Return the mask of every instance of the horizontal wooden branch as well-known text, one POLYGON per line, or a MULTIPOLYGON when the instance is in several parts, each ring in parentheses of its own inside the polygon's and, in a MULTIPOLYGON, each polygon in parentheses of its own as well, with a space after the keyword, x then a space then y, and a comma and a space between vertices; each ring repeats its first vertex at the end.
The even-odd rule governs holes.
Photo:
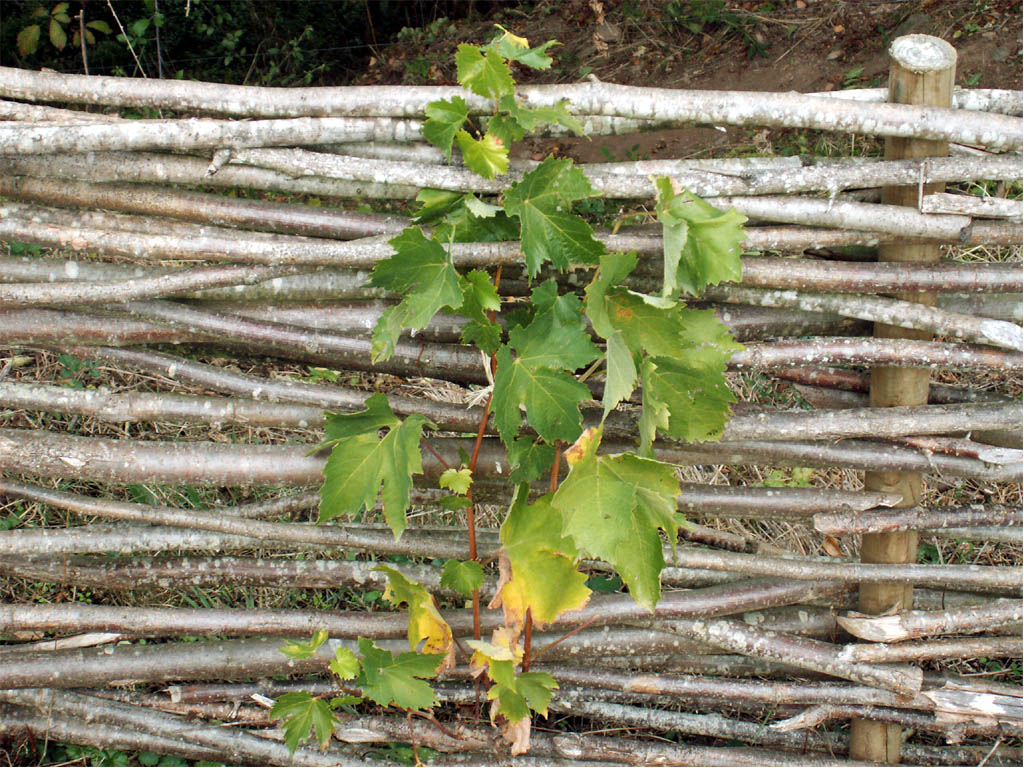
POLYGON ((1002 729, 1011 733, 1013 728, 1019 728, 1019 716, 1015 714, 1013 696, 965 690, 956 702, 951 698, 939 705, 929 697, 939 690, 927 687, 918 695, 910 697, 868 686, 840 683, 755 681, 691 676, 659 675, 641 675, 554 665, 542 665, 544 669, 555 676, 561 683, 622 692, 665 695, 688 702, 690 707, 717 708, 727 704, 749 712, 752 707, 761 712, 766 707, 825 704, 890 707, 895 709, 933 712, 941 706, 949 707, 943 711, 956 716, 989 733, 993 733, 992 720, 998 718, 1002 729), (990 697, 992 706, 986 711, 984 701, 990 697))
MULTIPOLYGON (((817 291, 877 293, 923 291, 943 293, 1019 293, 1024 287, 1020 263, 943 263, 924 266, 894 262, 827 262, 808 259, 745 257, 741 286, 817 291)), ((382 297, 388 295, 370 287, 365 273, 333 269, 319 269, 314 280, 308 274, 276 279, 247 290, 219 291, 209 290, 192 293, 193 297, 219 298, 235 301, 251 301, 257 298, 304 299, 332 299, 382 297)), ((0 257, 4 282, 60 283, 70 281, 102 281, 111 282, 149 277, 171 277, 180 271, 140 265, 130 266, 36 258, 0 257)), ((657 290, 658 281, 637 285, 639 289, 657 290)), ((650 265, 642 264, 640 268, 649 271, 660 268, 652 257, 650 265)), ((728 292, 737 286, 721 285, 714 290, 728 292)), ((507 282, 503 280, 503 294, 510 295, 507 282)), ((210 230, 206 228, 192 233, 198 236, 210 230)), ((258 275, 260 267, 251 267, 251 271, 258 275)))
POLYGON ((744 622, 726 619, 700 620, 678 619, 662 622, 662 626, 691 640, 749 656, 787 664, 911 696, 919 693, 922 683, 921 669, 905 665, 877 666, 859 663, 851 663, 839 656, 837 646, 823 641, 752 627, 744 622))
MULTIPOLYGON (((995 111, 1010 115, 1021 115, 1024 111, 1024 93, 1017 90, 995 89, 972 89, 953 87, 952 101, 955 108, 982 111, 995 111)), ((889 101, 889 93, 887 88, 867 88, 817 92, 812 95, 875 103, 889 101)))
POLYGON ((246 266, 202 267, 178 271, 156 277, 145 277, 113 282, 15 283, 0 283, 0 307, 9 307, 44 304, 99 304, 173 295, 223 286, 250 285, 298 273, 302 268, 292 267, 246 266))
MULTIPOLYGON (((78 477, 98 482, 161 483, 187 482, 201 486, 274 485, 319 485, 323 459, 305 455, 305 446, 256 446, 215 444, 194 442, 120 441, 0 428, 0 470, 46 477, 78 477)), ((655 452, 662 460, 682 465, 714 463, 753 464, 773 463, 801 467, 839 465, 865 468, 884 466, 901 471, 930 471, 990 479, 1020 477, 1019 461, 997 466, 961 456, 926 455, 912 448, 869 441, 847 440, 836 444, 788 441, 743 441, 695 444, 690 446, 656 445, 655 452)), ((492 438, 484 439, 476 482, 503 481, 510 469, 504 452, 492 438)), ((448 456, 444 464, 432 453, 423 456, 426 479, 436 477, 446 466, 458 465, 458 449, 471 450, 468 441, 452 438, 439 438, 430 440, 439 456, 448 456)), ((612 452, 629 450, 629 445, 609 441, 605 448, 612 452)))
POLYGON ((745 304, 756 304, 778 307, 790 307, 807 311, 829 312, 899 327, 923 330, 939 335, 1016 350, 1024 350, 1024 331, 1014 323, 971 316, 891 298, 860 295, 847 295, 740 287, 733 287, 726 291, 717 288, 706 290, 705 296, 712 299, 745 304))
POLYGON ((849 633, 863 640, 889 643, 933 635, 954 634, 968 634, 996 630, 1007 625, 1018 624, 1024 619, 1024 608, 1019 600, 998 600, 985 605, 942 611, 913 611, 884 616, 866 616, 859 614, 849 614, 837 618, 838 623, 849 633))
MULTIPOLYGON (((573 113, 720 125, 757 125, 828 130, 934 139, 1005 149, 1020 149, 1022 142, 1019 118, 946 109, 888 104, 868 104, 790 93, 764 93, 752 100, 749 93, 724 91, 691 91, 623 86, 609 83, 583 83, 565 86, 529 86, 518 88, 518 95, 530 106, 549 105, 568 98, 573 113)), ((491 110, 491 103, 457 87, 381 86, 327 90, 304 88, 263 90, 253 87, 179 81, 152 81, 32 72, 4 67, 0 96, 32 101, 66 101, 123 106, 146 106, 253 117, 304 115, 422 115, 428 102, 457 95, 466 99, 471 109, 487 115, 491 110)), ((325 135, 311 141, 297 136, 291 145, 330 140, 325 135)))
POLYGON ((971 195, 944 193, 935 193, 923 196, 920 205, 921 212, 928 214, 950 214, 974 216, 985 218, 1008 218, 1020 220, 1024 211, 1024 203, 1020 200, 1015 200, 993 197, 979 197, 971 195))
POLYGON ((847 660, 879 663, 922 661, 936 659, 975 658, 982 656, 992 658, 1023 658, 1024 654, 1021 636, 1011 636, 948 638, 936 640, 908 641, 893 645, 877 643, 849 644, 842 648, 840 655, 847 660))
MULTIPOLYGON (((0 382, 0 404, 15 408, 90 416, 106 422, 175 422, 226 425, 300 428, 320 431, 324 411, 318 406, 294 405, 231 397, 196 396, 148 392, 115 393, 103 387, 86 391, 42 384, 0 382)), ((1020 409, 1012 404, 971 404, 848 409, 833 411, 766 411, 736 414, 727 425, 720 440, 727 442, 750 440, 833 440, 851 437, 895 438, 907 434, 937 434, 1020 426, 1020 409)), ((465 426, 485 415, 479 407, 463 408, 448 406, 424 399, 417 402, 410 397, 409 412, 434 416, 439 429, 467 431, 465 426)), ((630 419, 611 417, 607 422, 606 435, 629 439, 632 425, 630 419)), ((586 423, 597 423, 599 417, 594 409, 585 409, 586 423)), ((967 519, 948 527, 989 523, 967 519)), ((359 403, 360 392, 346 392, 352 403, 359 403)), ((495 435, 496 431, 490 424, 485 432, 495 435)))
POLYGON ((185 738, 177 739, 162 735, 147 734, 130 727, 117 727, 52 712, 42 712, 34 706, 19 706, 0 703, 0 742, 17 743, 31 734, 59 742, 92 746, 129 752, 150 752, 161 755, 172 755, 189 760, 218 762, 226 756, 219 750, 199 745, 185 738))
POLYGON ((66 178, 57 179, 2 175, 0 179, 0 195, 17 200, 69 207, 97 208, 128 213, 172 217, 201 224, 238 227, 243 229, 297 235, 343 239, 398 233, 410 223, 404 217, 290 203, 248 199, 149 184, 111 183, 93 183, 66 178))
POLYGON ((961 588, 973 590, 1020 593, 1019 570, 1012 567, 965 565, 960 566, 915 564, 865 564, 830 558, 786 558, 680 547, 668 563, 689 568, 700 568, 781 578, 826 579, 878 583, 900 583, 941 588, 953 583, 961 588))
POLYGON ((919 530, 979 526, 998 526, 1019 527, 1023 521, 1020 507, 998 504, 974 504, 955 507, 914 507, 898 510, 851 512, 844 511, 819 513, 814 516, 814 528, 821 533, 835 536, 906 530, 919 530))
MULTIPOLYGON (((96 722, 172 739, 176 736, 184 737, 187 742, 207 748, 235 762, 254 764, 289 765, 297 764, 329 766, 338 764, 339 754, 326 755, 310 747, 302 747, 293 754, 284 743, 261 738, 236 728, 198 727, 185 718, 75 692, 39 688, 19 691, 0 691, 0 701, 25 706, 44 711, 53 711, 87 722, 96 722)), ((354 759, 354 755, 345 755, 346 763, 354 759)), ((363 765, 362 761, 356 760, 350 764, 363 765)))
MULTIPOLYGON (((606 164, 585 164, 580 167, 598 195, 611 198, 649 198, 653 192, 652 175, 671 176, 675 184, 705 198, 741 195, 791 194, 812 191, 826 191, 833 195, 845 189, 942 182, 971 181, 977 179, 1018 179, 1021 175, 1019 164, 1011 157, 992 156, 984 158, 937 158, 840 165, 828 164, 784 170, 747 170, 741 174, 727 175, 715 170, 704 171, 680 168, 678 161, 647 161, 631 175, 621 166, 613 173, 607 172, 606 164)), ((363 182, 379 182, 384 179, 393 184, 426 187, 465 192, 498 193, 523 177, 523 170, 514 167, 505 177, 487 180, 461 166, 439 165, 402 159, 385 160, 282 148, 236 149, 231 156, 231 163, 260 167, 294 176, 313 176, 363 182)))
MULTIPOLYGON (((117 632, 140 636, 309 636, 321 628, 334 638, 402 639, 407 635, 408 617, 400 612, 326 611, 178 608, 100 605, 76 603, 41 605, 0 603, 0 631, 34 630, 57 633, 80 632, 117 632)), ((768 580, 748 580, 727 585, 665 593, 655 612, 656 617, 716 616, 818 599, 841 592, 839 584, 768 580)), ((564 615, 553 626, 567 628, 593 622, 597 618, 609 625, 637 620, 650 612, 638 606, 628 594, 595 596, 588 607, 564 615)), ((608 639, 593 634, 574 644, 569 656, 577 658, 589 655, 605 656, 617 650, 608 639)), ((471 610, 443 610, 443 616, 457 636, 471 636, 475 624, 471 610)), ((481 629, 488 633, 503 626, 499 612, 484 612, 481 629)), ((654 652, 657 644, 647 641, 636 652, 654 652)))

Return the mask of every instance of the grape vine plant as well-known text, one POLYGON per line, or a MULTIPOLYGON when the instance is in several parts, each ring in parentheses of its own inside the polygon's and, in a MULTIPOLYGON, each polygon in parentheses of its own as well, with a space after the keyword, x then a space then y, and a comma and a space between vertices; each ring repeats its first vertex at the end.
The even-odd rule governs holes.
MULTIPOLYGON (((531 633, 588 602, 587 575, 579 569, 581 558, 601 559, 613 567, 637 603, 653 612, 659 599, 664 537, 674 546, 682 519, 675 504, 679 489, 674 466, 653 458, 656 435, 692 442, 718 439, 734 399, 723 376, 728 358, 741 347, 712 312, 687 308, 679 297, 698 294, 709 284, 740 279, 744 216, 733 210, 722 212, 664 178, 652 178, 652 195, 664 238, 664 276, 659 294, 639 293, 623 284, 638 265, 637 254, 608 252, 587 221, 573 212, 574 205, 596 195, 585 174, 569 159, 550 156, 493 199, 452 191, 422 189, 414 224, 390 241, 395 254, 375 265, 370 282, 403 298, 383 313, 372 335, 373 360, 388 359, 403 331, 423 329, 439 311, 466 317, 462 338, 489 356, 492 383, 476 446, 491 423, 507 450, 513 499, 500 531, 499 584, 490 608, 503 610, 504 625, 487 640, 481 638, 479 593, 485 574, 477 554, 472 490, 477 454, 441 475, 444 507, 467 510, 469 559, 445 564, 441 585, 472 598, 475 630, 470 664, 487 690, 492 723, 500 725, 514 755, 528 751, 532 713, 545 714, 557 682, 547 673, 531 670, 531 633), (518 302, 499 325, 501 269, 458 271, 451 255, 452 243, 518 241, 531 281, 542 271, 594 270, 583 296, 560 290, 556 279, 536 283, 528 300, 518 302), (640 387, 637 449, 615 454, 600 451, 605 420, 640 387), (593 396, 577 372, 604 366, 603 411, 599 423, 585 429, 580 405, 593 396), (530 490, 548 474, 548 493, 531 501, 530 490), (558 483, 560 458, 568 464, 568 475, 558 483)), ((329 665, 345 695, 327 700, 298 692, 279 697, 271 714, 284 720, 285 740, 292 749, 313 730, 321 745, 328 743, 337 710, 365 700, 410 711, 428 711, 438 703, 428 681, 454 665, 454 637, 429 591, 391 567, 381 566, 390 581, 383 597, 395 606, 408 606, 410 651, 397 656, 360 637, 359 655, 340 647, 329 665)), ((449 157, 457 144, 466 167, 489 180, 508 173, 510 146, 538 127, 555 124, 581 135, 585 132, 565 102, 531 107, 516 95, 513 67, 550 68, 553 40, 532 49, 526 40, 501 29, 486 46, 460 45, 455 58, 460 85, 493 104, 491 115, 474 114, 465 99, 457 96, 428 104, 423 134, 449 157)), ((360 413, 328 414, 323 449, 329 449, 319 517, 320 522, 373 510, 380 497, 386 521, 397 539, 404 531, 414 475, 422 473, 420 446, 426 430, 437 429, 424 415, 395 416, 383 394, 374 394, 360 413)), ((320 632, 307 644, 287 645, 282 651, 296 658, 312 655, 328 639, 320 632)))

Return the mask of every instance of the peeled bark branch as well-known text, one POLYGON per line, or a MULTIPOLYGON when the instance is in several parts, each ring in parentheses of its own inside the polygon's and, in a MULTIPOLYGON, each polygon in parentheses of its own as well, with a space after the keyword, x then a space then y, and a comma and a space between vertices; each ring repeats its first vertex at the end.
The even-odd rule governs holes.
POLYGON ((903 530, 924 530, 978 526, 1007 526, 1019 527, 1023 521, 1020 507, 997 504, 976 504, 959 507, 936 507, 926 508, 918 507, 880 512, 869 511, 855 512, 833 512, 819 513, 814 516, 814 528, 821 533, 835 536, 903 530))
POLYGON ((758 197, 724 197, 716 199, 717 208, 734 208, 752 219, 807 225, 881 232, 906 238, 922 238, 947 240, 954 242, 966 240, 965 230, 971 225, 971 217, 920 213, 912 208, 902 206, 854 202, 803 197, 762 196, 758 197))
POLYGON ((791 307, 807 311, 830 312, 900 327, 926 330, 940 335, 1017 350, 1024 350, 1024 333, 1020 326, 1003 321, 978 318, 896 299, 858 295, 846 296, 805 292, 796 294, 790 291, 735 287, 728 290, 712 289, 705 292, 706 297, 730 302, 781 307, 791 307))
POLYGON ((759 368, 800 367, 808 365, 857 365, 909 367, 939 367, 965 370, 977 367, 1008 371, 1019 370, 1022 366, 1020 355, 1013 352, 969 345, 960 345, 904 339, 853 339, 820 337, 812 340, 753 344, 732 356, 729 367, 738 370, 759 368))
POLYGON ((0 124, 0 155, 30 155, 102 151, 171 151, 329 143, 349 141, 394 141, 422 139, 422 122, 387 118, 361 118, 327 117, 269 120, 235 121, 200 119, 142 120, 64 126, 45 123, 16 123, 0 124))
MULTIPOLYGON (((124 441, 79 437, 45 432, 0 428, 0 471, 48 477, 80 478, 96 482, 142 483, 188 483, 203 486, 320 485, 323 458, 305 456, 305 446, 230 445, 192 442, 124 441)), ((976 459, 942 455, 926 456, 913 449, 867 441, 847 440, 835 445, 796 442, 740 441, 721 444, 707 443, 684 447, 656 445, 655 453, 661 460, 682 465, 715 463, 754 464, 775 463, 800 467, 838 465, 869 467, 882 465, 901 471, 931 471, 990 479, 1019 477, 1019 465, 990 466, 976 459)), ((510 469, 504 450, 492 439, 484 439, 476 482, 503 481, 510 469)), ((458 448, 466 450, 470 441, 452 438, 437 438, 430 441, 449 466, 458 466, 458 448)), ((438 476, 445 467, 432 453, 423 455, 425 481, 438 476)), ((610 452, 629 450, 628 444, 607 443, 610 452)))
MULTIPOLYGON (((1020 263, 941 263, 924 266, 912 263, 886 262, 827 262, 808 259, 782 259, 746 256, 743 260, 742 285, 798 290, 879 293, 893 292, 1020 292, 1024 287, 1020 263)), ((732 286, 720 286, 717 290, 727 289, 732 286)))
MULTIPOLYGON (((55 711, 88 723, 98 722, 171 739, 175 736, 180 736, 190 743, 211 749, 222 755, 227 754, 233 762, 253 764, 290 765, 296 764, 330 766, 338 765, 338 755, 326 755, 312 748, 299 747, 293 755, 284 743, 260 738, 239 729, 197 724, 186 718, 69 691, 37 688, 18 691, 0 691, 0 700, 45 711, 55 711)), ((345 764, 364 765, 350 754, 345 756, 345 764)))
MULTIPOLYGON (((981 111, 994 111, 1004 114, 1020 116, 1024 111, 1023 94, 1021 91, 1001 89, 969 89, 954 87, 952 95, 953 108, 981 111)), ((874 103, 889 102, 888 88, 872 88, 819 92, 811 95, 874 103)))
MULTIPOLYGON (((648 198, 654 193, 650 175, 669 175, 680 186, 703 198, 742 195, 792 194, 797 192, 826 191, 835 194, 845 189, 934 182, 954 182, 978 179, 1018 179, 1022 173, 1015 158, 994 156, 987 158, 944 158, 925 161, 911 160, 840 165, 833 164, 783 170, 747 170, 740 176, 677 167, 678 161, 648 161, 631 174, 621 165, 611 174, 603 163, 579 166, 597 193, 609 198, 648 198)), ((523 177, 523 171, 514 167, 506 177, 489 181, 463 167, 431 164, 403 159, 374 159, 301 150, 301 149, 241 149, 232 154, 231 163, 261 167, 295 177, 308 176, 425 187, 467 192, 498 193, 523 177)))
POLYGON ((679 547, 674 558, 668 563, 690 568, 700 568, 782 578, 809 579, 824 579, 886 583, 903 583, 942 588, 952 583, 961 588, 973 590, 1020 593, 1019 569, 1010 567, 966 565, 880 564, 867 564, 819 558, 790 559, 679 547))
MULTIPOLYGON (((142 636, 212 635, 308 636, 323 628, 334 638, 405 638, 408 628, 408 617, 400 612, 380 613, 323 611, 125 607, 69 603, 50 605, 0 604, 0 631, 35 630, 59 633, 90 631, 116 632, 142 636)), ((841 589, 837 584, 762 580, 748 581, 681 592, 667 592, 654 615, 667 617, 719 615, 798 602, 834 594, 841 589)), ((594 597, 591 606, 562 616, 555 625, 565 628, 579 625, 598 617, 608 623, 635 621, 647 612, 636 605, 629 595, 594 597)), ((468 610, 449 610, 442 613, 456 636, 471 636, 474 626, 473 613, 468 610)), ((590 655, 605 656, 618 650, 599 634, 587 643, 575 642, 570 656, 590 655)), ((483 617, 482 631, 489 632, 502 626, 500 615, 490 611, 483 617)), ((649 642, 634 651, 657 652, 649 642)))
MULTIPOLYGON (((0 561, 0 574, 29 579, 91 586, 114 590, 129 590, 147 587, 217 586, 227 584, 278 587, 292 589, 334 589, 345 585, 368 589, 385 589, 389 581, 376 562, 325 560, 304 560, 228 557, 155 558, 126 561, 107 558, 84 558, 20 557, 12 554, 0 561)), ((439 591, 441 574, 437 568, 406 563, 400 568, 407 577, 419 582, 432 592, 439 591)), ((493 593, 494 583, 489 581, 481 590, 487 597, 493 593)))
POLYGON ((897 645, 888 645, 876 643, 856 644, 847 645, 842 648, 841 656, 849 661, 880 663, 950 659, 975 658, 979 656, 1001 658, 1024 658, 1024 650, 1020 636, 1011 636, 970 638, 951 638, 936 640, 903 642, 897 645))
POLYGON ((0 176, 0 195, 20 200, 61 206, 98 208, 129 213, 168 216, 198 223, 286 234, 345 239, 385 234, 397 234, 410 223, 402 217, 288 203, 233 198, 215 194, 138 184, 114 183, 92 183, 63 178, 58 181, 53 179, 8 176, 0 176))
POLYGON ((52 712, 41 713, 35 706, 28 707, 0 704, 0 741, 17 744, 20 740, 36 737, 72 744, 90 745, 106 749, 116 749, 126 751, 146 751, 161 755, 172 755, 193 761, 227 761, 224 753, 215 749, 199 745, 185 738, 176 739, 161 735, 142 733, 131 727, 117 727, 52 712))
POLYGON ((0 307, 46 304, 94 304, 166 296, 222 286, 251 285, 284 276, 296 274, 301 268, 266 266, 229 266, 225 267, 203 267, 175 272, 157 277, 144 277, 122 281, 104 282, 30 283, 0 284, 0 307))
POLYGON ((945 193, 936 193, 923 196, 920 206, 921 213, 930 214, 950 214, 974 216, 985 218, 1010 218, 1020 220, 1024 211, 1024 203, 1019 200, 991 197, 980 198, 972 195, 945 193))
MULTIPOLYGON (((1019 149, 1022 144, 1020 120, 1007 116, 882 103, 863 106, 854 102, 790 93, 765 93, 752 100, 749 93, 725 91, 690 91, 632 87, 606 83, 585 83, 566 86, 525 86, 516 90, 529 106, 548 105, 568 98, 573 114, 607 115, 670 122, 693 122, 717 125, 757 125, 828 130, 943 140, 1001 149, 1019 149)), ((457 87, 374 87, 323 89, 302 88, 263 90, 253 87, 179 81, 153 81, 30 72, 3 67, 0 96, 33 101, 66 101, 124 106, 149 106, 242 116, 279 117, 298 115, 422 115, 428 102, 457 95, 465 98, 473 111, 488 114, 492 104, 457 87)), ((315 143, 296 139, 290 143, 315 143)))
POLYGON ((871 617, 858 614, 837 617, 838 624, 851 634, 861 639, 889 643, 932 635, 972 633, 994 630, 1009 624, 1019 623, 1024 617, 1024 609, 1019 600, 998 600, 986 605, 943 611, 913 611, 884 616, 871 617))
POLYGON ((711 621, 675 620, 662 623, 666 628, 689 639, 749 656, 789 664, 913 697, 921 690, 922 673, 919 668, 907 666, 875 666, 859 663, 850 663, 838 656, 839 648, 831 643, 763 629, 755 629, 743 622, 725 619, 711 621))
MULTIPOLYGON (((323 409, 311 406, 261 402, 256 400, 141 392, 114 393, 103 387, 91 390, 78 390, 49 385, 25 383, 11 384, 0 382, 0 402, 10 407, 91 416, 102 421, 117 423, 151 421, 304 428, 318 429, 323 419, 323 409)), ((940 434, 963 430, 997 429, 1021 424, 1020 409, 1012 404, 976 404, 966 405, 905 407, 894 409, 867 408, 832 411, 770 411, 736 415, 727 425, 721 439, 724 443, 759 438, 766 440, 789 440, 798 439, 832 440, 850 437, 897 437, 907 434, 940 434)), ((481 408, 447 407, 424 399, 411 405, 411 411, 442 418, 434 422, 442 429, 457 430, 484 416, 481 408), (452 411, 455 418, 444 418, 452 411)), ((628 419, 614 418, 608 420, 606 433, 610 436, 628 438, 632 424, 628 419)), ((949 527, 989 523, 967 519, 953 523, 949 527)), ((588 423, 597 421, 596 413, 589 409, 585 413, 588 423)), ((350 400, 358 401, 360 393, 352 391, 350 400)))
MULTIPOLYGON (((225 166, 212 176, 205 175, 211 163, 203 158, 180 155, 133 152, 103 152, 64 155, 0 156, 0 172, 13 176, 28 176, 42 178, 68 178, 96 182, 126 182, 160 184, 176 184, 233 189, 248 188, 303 194, 359 199, 387 197, 396 193, 404 198, 410 190, 369 183, 356 183, 318 178, 293 178, 285 174, 248 166, 225 166)), ((362 234, 367 236, 380 233, 380 224, 369 222, 362 234)))

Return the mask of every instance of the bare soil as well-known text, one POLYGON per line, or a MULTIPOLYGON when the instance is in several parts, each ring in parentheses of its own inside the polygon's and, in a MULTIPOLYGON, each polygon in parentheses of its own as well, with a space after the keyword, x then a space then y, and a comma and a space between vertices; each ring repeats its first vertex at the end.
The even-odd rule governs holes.
MULTIPOLYGON (((629 85, 693 89, 812 92, 886 85, 889 42, 904 34, 930 34, 947 40, 958 50, 957 85, 967 87, 1022 89, 1022 6, 1014 0, 904 0, 900 2, 800 0, 770 3, 699 0, 604 0, 542 0, 510 7, 503 4, 479 20, 446 25, 377 50, 356 83, 454 83, 453 50, 459 42, 478 43, 491 37, 497 23, 537 44, 552 39, 560 41, 551 72, 517 72, 519 82, 574 82, 586 76, 629 85)), ((717 130, 707 126, 626 136, 560 142, 557 150, 580 161, 721 154, 745 144, 763 153, 765 136, 741 129, 717 130)), ((543 151, 534 143, 526 151, 543 151)))

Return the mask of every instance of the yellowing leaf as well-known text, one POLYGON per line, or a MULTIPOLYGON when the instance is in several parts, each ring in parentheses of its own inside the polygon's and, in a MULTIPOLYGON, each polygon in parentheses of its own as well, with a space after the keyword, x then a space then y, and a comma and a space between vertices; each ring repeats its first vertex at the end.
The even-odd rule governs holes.
POLYGON ((525 613, 529 610, 538 629, 556 620, 562 613, 583 607, 589 599, 590 591, 585 584, 587 576, 576 569, 577 553, 574 542, 562 533, 562 515, 550 505, 550 496, 543 497, 531 505, 527 503, 527 486, 519 486, 500 534, 504 547, 500 554, 501 578, 497 595, 490 607, 503 607, 506 625, 518 633, 525 621, 525 613))
POLYGON ((389 583, 383 597, 397 607, 404 603, 408 605, 409 613, 408 639, 412 650, 418 650, 428 654, 441 654, 445 657, 444 666, 450 668, 454 666, 454 642, 451 629, 438 610, 430 593, 419 583, 408 579, 400 572, 388 566, 381 566, 376 569, 388 575, 389 583))

